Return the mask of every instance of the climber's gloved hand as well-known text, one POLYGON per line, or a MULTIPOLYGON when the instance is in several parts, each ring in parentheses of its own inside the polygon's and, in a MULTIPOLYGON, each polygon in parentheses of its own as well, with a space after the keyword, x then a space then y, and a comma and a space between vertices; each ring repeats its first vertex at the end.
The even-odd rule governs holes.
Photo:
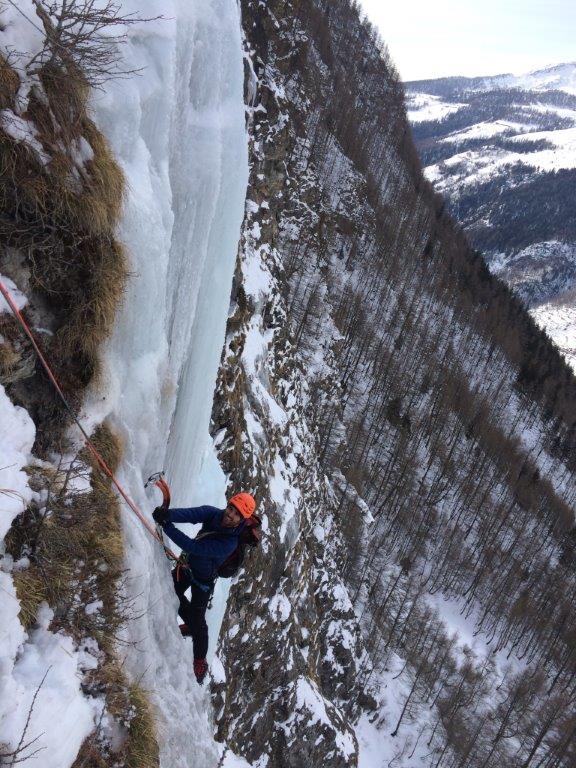
POLYGON ((169 513, 167 509, 161 506, 156 507, 152 513, 153 518, 156 523, 162 526, 168 522, 169 517, 169 513))

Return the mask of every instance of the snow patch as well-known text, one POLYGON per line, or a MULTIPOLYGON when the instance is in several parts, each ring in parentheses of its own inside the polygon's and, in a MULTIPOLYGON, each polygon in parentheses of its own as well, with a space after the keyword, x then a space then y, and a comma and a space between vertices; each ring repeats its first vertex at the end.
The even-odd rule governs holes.
MULTIPOLYGON (((16 285, 11 279, 0 274, 0 282, 2 282, 7 290, 11 298, 18 310, 22 310, 28 303, 27 297, 18 289, 16 285)), ((11 313, 12 311, 8 303, 2 294, 0 294, 0 314, 5 313, 11 313)))
POLYGON ((407 110, 408 119, 412 122, 416 123, 420 122, 441 120, 451 114, 454 113, 466 105, 443 102, 440 97, 422 93, 411 92, 406 94, 407 110))

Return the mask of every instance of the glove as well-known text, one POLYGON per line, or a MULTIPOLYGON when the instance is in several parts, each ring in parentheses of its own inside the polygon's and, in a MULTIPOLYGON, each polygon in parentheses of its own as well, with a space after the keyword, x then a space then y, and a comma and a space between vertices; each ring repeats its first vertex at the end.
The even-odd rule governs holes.
POLYGON ((161 506, 155 508, 152 514, 154 521, 158 524, 162 526, 168 522, 169 514, 169 510, 161 506))

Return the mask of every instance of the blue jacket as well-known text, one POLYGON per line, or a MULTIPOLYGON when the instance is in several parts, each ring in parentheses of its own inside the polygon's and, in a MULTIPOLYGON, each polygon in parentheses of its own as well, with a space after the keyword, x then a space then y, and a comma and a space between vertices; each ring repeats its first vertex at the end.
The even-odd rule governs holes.
POLYGON ((238 547, 238 538, 245 525, 244 521, 235 528, 222 527, 222 520, 225 511, 211 506, 201 506, 192 508, 178 508, 169 510, 169 522, 164 524, 163 529, 167 536, 185 552, 194 578, 204 582, 213 581, 217 576, 217 569, 232 553, 238 547), (214 531, 214 534, 198 540, 193 539, 187 536, 175 527, 172 523, 203 523, 202 532, 214 531))

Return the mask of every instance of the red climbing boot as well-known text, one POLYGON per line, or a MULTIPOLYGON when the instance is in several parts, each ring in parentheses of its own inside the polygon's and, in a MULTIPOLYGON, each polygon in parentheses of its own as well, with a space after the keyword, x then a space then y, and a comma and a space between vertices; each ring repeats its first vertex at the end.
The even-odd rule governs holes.
POLYGON ((194 659, 193 667, 194 669, 194 673, 199 684, 202 685, 208 670, 208 665, 206 659, 194 659))
POLYGON ((184 623, 185 624, 180 624, 179 627, 181 634, 184 637, 190 637, 191 635, 191 631, 188 625, 184 623))

